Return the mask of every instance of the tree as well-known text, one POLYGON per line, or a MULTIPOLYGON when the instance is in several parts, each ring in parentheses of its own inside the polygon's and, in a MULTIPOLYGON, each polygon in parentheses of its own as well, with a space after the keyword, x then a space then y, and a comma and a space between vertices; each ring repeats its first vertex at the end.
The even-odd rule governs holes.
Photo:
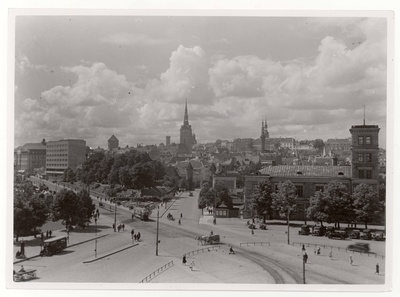
POLYGON ((48 208, 45 202, 44 198, 33 192, 33 186, 31 182, 24 182, 16 187, 14 191, 14 233, 16 236, 16 240, 18 241, 19 236, 23 234, 31 234, 33 233, 36 238, 36 229, 42 226, 46 222, 48 213, 48 208))
POLYGON ((364 223, 367 230, 367 224, 377 220, 381 211, 381 205, 378 199, 378 192, 374 191, 372 187, 362 183, 356 186, 353 193, 353 200, 354 200, 353 204, 355 213, 358 221, 364 223))
POLYGON ((56 221, 61 219, 67 228, 72 225, 78 225, 84 227, 86 221, 90 218, 95 207, 90 197, 88 192, 85 190, 80 191, 77 196, 73 191, 63 189, 59 192, 57 194, 53 207, 53 220, 56 221))
POLYGON ((63 175, 63 181, 66 182, 73 183, 77 180, 75 180, 76 176, 74 171, 69 167, 65 169, 63 175))
POLYGON ((297 198, 295 185, 291 181, 287 180, 289 181, 280 182, 278 186, 278 192, 272 194, 273 200, 273 207, 279 214, 282 218, 286 218, 287 222, 288 232, 287 230, 288 238, 288 244, 290 244, 289 229, 290 220, 290 216, 296 209, 296 200, 297 198))
POLYGON ((273 212, 272 205, 273 199, 272 195, 273 191, 273 186, 269 180, 266 180, 262 182, 258 184, 259 185, 255 188, 255 192, 250 198, 250 206, 254 209, 255 209, 258 215, 263 215, 263 220, 265 224, 265 215, 268 215, 271 219, 273 212))
POLYGON ((310 205, 307 210, 307 216, 309 219, 319 223, 323 226, 323 222, 326 222, 328 219, 328 212, 327 214, 328 206, 328 202, 325 196, 322 191, 317 191, 310 201, 310 205))
POLYGON ((323 140, 321 139, 316 139, 315 141, 314 139, 313 145, 314 149, 315 149, 320 153, 322 153, 323 149, 325 146, 325 144, 323 140))
POLYGON ((349 194, 349 190, 347 186, 337 181, 332 181, 325 185, 324 188, 323 195, 327 202, 327 223, 335 223, 339 229, 340 227, 340 222, 344 222, 351 223, 355 221, 355 217, 352 205, 353 205, 351 195, 349 194))
POLYGON ((216 208, 217 207, 223 203, 230 209, 234 208, 233 207, 232 198, 229 194, 229 190, 226 186, 224 182, 220 181, 219 181, 215 183, 214 188, 213 188, 216 194, 217 199, 215 203, 216 208))

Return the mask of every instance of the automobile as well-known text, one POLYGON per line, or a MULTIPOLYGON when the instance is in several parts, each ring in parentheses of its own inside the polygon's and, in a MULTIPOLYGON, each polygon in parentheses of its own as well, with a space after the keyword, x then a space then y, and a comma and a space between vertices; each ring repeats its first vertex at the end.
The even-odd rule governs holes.
POLYGON ((101 207, 104 206, 103 202, 99 202, 99 206, 101 207))
POLYGON ((300 228, 300 230, 298 232, 299 235, 309 235, 310 233, 310 226, 308 225, 302 225, 300 228))
POLYGON ((360 239, 365 240, 371 240, 372 238, 372 231, 368 229, 364 229, 361 233, 360 231, 360 239))
POLYGON ((385 233, 382 231, 376 231, 374 237, 372 238, 376 241, 385 241, 386 239, 385 233))
POLYGON ((343 240, 347 238, 348 237, 347 233, 343 230, 335 230, 335 231, 329 234, 328 237, 330 239, 335 239, 335 238, 343 240))
POLYGON ((193 193, 191 192, 190 191, 189 196, 193 196, 193 193))
POLYGON ((360 239, 360 231, 356 230, 353 230, 350 234, 349 232, 349 237, 352 239, 360 239))
POLYGON ((325 236, 329 237, 330 234, 334 232, 335 232, 335 228, 331 226, 327 226, 329 227, 326 227, 326 231, 325 236))
POLYGON ((324 236, 325 234, 325 232, 326 228, 322 226, 318 226, 314 227, 314 229, 312 233, 313 236, 324 236))
POLYGON ((347 250, 352 251, 363 253, 368 253, 370 251, 369 244, 367 243, 357 243, 353 244, 350 244, 347 248, 347 250))

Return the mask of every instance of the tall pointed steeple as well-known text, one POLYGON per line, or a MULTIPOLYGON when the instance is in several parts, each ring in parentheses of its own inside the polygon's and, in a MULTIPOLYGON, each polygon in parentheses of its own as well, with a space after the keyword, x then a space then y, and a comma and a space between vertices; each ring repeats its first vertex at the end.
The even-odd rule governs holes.
POLYGON ((269 135, 267 122, 267 118, 265 116, 264 123, 264 133, 266 138, 269 138, 269 135))
POLYGON ((264 153, 265 151, 265 140, 266 138, 264 125, 264 121, 262 121, 261 134, 260 138, 261 140, 261 153, 264 153))
POLYGON ((187 104, 187 100, 186 98, 185 108, 184 121, 184 125, 189 125, 188 115, 187 104))

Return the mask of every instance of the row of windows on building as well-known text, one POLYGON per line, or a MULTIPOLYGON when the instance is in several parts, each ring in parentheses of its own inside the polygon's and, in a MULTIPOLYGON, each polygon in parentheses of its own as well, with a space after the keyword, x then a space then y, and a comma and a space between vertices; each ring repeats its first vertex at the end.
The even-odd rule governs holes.
POLYGON ((372 179, 372 170, 366 169, 368 170, 358 170, 358 176, 359 178, 368 179, 372 179))
POLYGON ((49 154, 49 152, 66 152, 68 151, 67 147, 66 149, 57 149, 47 148, 47 154, 49 154))
POLYGON ((359 153, 358 156, 358 161, 361 162, 372 162, 372 154, 370 153, 362 154, 364 153, 359 153))
POLYGON ((358 144, 361 145, 368 145, 372 144, 372 137, 370 136, 359 136, 358 139, 358 144))
POLYGON ((45 165, 47 166, 45 167, 66 167, 69 165, 66 163, 50 163, 45 165))
POLYGON ((68 158, 60 158, 62 159, 58 158, 48 158, 47 161, 48 162, 65 161, 64 162, 68 161, 68 158))
POLYGON ((64 156, 68 156, 68 154, 47 154, 47 157, 64 156))

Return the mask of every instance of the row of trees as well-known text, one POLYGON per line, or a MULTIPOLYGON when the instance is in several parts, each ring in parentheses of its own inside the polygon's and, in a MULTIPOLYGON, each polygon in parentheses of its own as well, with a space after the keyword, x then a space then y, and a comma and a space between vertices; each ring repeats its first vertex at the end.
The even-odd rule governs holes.
MULTIPOLYGON (((323 225, 324 222, 331 223, 335 223, 339 228, 341 222, 352 224, 359 223, 364 223, 366 228, 370 223, 379 221, 384 214, 385 208, 384 194, 380 194, 370 186, 365 184, 358 184, 351 195, 347 186, 337 181, 332 181, 324 186, 324 191, 317 191, 310 201, 310 205, 306 211, 307 218, 323 225), (378 199, 379 196, 384 199, 378 199)), ((275 192, 270 181, 268 180, 259 184, 250 200, 250 207, 256 210, 258 214, 268 215, 271 217, 274 212, 278 213, 281 217, 289 220, 290 216, 297 210, 296 202, 297 198, 295 185, 290 181, 281 182, 278 186, 278 190, 275 192)), ((384 191, 384 187, 380 187, 380 192, 384 191)))
POLYGON ((232 201, 232 197, 229 195, 229 191, 223 182, 216 182, 215 186, 211 188, 211 184, 208 182, 203 183, 203 184, 199 194, 198 205, 199 208, 202 209, 208 206, 214 206, 218 207, 223 203, 229 208, 233 207, 232 201))
POLYGON ((77 193, 64 189, 56 194, 43 191, 45 186, 41 185, 36 191, 31 181, 24 181, 14 186, 14 231, 17 241, 19 236, 24 236, 32 233, 36 236, 37 231, 50 217, 54 221, 62 220, 66 227, 73 225, 84 227, 87 220, 91 218, 95 207, 87 191, 83 190, 77 193))
POLYGON ((159 161, 153 161, 147 153, 143 153, 133 150, 115 156, 98 152, 93 153, 83 164, 81 169, 77 169, 76 178, 88 186, 94 182, 104 183, 112 185, 119 184, 128 188, 132 188, 141 189, 147 187, 153 187, 163 182, 166 173, 165 166, 159 161))

